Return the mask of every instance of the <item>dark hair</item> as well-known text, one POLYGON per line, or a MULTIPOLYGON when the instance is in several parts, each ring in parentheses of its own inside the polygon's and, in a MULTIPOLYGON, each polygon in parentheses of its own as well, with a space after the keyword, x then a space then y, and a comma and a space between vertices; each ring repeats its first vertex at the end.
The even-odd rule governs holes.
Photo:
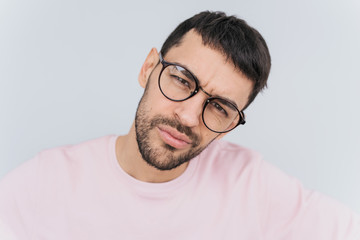
POLYGON ((183 37, 187 32, 193 29, 202 37, 203 44, 221 52, 225 55, 227 59, 230 59, 237 69, 241 71, 247 78, 254 82, 254 86, 247 103, 244 109, 248 107, 260 91, 264 89, 267 85, 267 81, 271 65, 271 58, 265 41, 258 31, 248 25, 245 21, 234 16, 228 16, 222 12, 214 12, 204 11, 199 13, 179 24, 175 30, 170 34, 162 46, 161 53, 164 57, 172 47, 180 44, 183 37))

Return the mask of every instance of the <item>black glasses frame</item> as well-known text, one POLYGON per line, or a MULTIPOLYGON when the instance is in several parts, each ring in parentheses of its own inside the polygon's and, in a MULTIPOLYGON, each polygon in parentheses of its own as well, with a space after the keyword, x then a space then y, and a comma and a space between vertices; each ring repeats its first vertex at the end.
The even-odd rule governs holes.
POLYGON ((237 127, 239 125, 243 125, 246 123, 245 119, 245 115, 243 111, 238 110, 238 109, 235 105, 228 101, 222 98, 218 97, 212 97, 212 95, 208 93, 201 87, 197 78, 193 73, 183 66, 179 64, 175 63, 168 62, 164 60, 161 53, 159 55, 161 65, 162 63, 162 68, 159 74, 158 81, 158 86, 161 93, 168 99, 175 102, 181 102, 186 100, 192 97, 197 94, 200 90, 204 92, 204 93, 210 97, 205 100, 202 112, 202 120, 205 126, 211 131, 217 133, 225 133, 230 131, 237 127), (184 69, 189 72, 195 81, 195 86, 196 84, 195 90, 187 97, 183 99, 177 100, 170 98, 165 94, 161 88, 161 86, 160 82, 161 76, 164 70, 164 69, 169 66, 178 66, 184 69), (228 130, 224 131, 216 131, 208 127, 204 119, 204 114, 206 106, 213 100, 214 100, 217 99, 228 102, 238 113, 240 117, 238 123, 232 128, 228 130))

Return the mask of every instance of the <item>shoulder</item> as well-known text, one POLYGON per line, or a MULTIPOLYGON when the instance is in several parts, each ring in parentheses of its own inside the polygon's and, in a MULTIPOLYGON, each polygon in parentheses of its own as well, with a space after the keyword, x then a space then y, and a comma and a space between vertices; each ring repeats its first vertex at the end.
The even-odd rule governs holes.
POLYGON ((200 155, 199 162, 199 171, 205 176, 210 177, 225 184, 245 184, 261 192, 266 192, 270 189, 281 189, 287 192, 296 191, 295 186, 301 186, 301 183, 295 178, 285 173, 277 167, 264 160, 262 155, 255 151, 233 143, 222 140, 212 142, 205 151, 200 155))
POLYGON ((214 140, 208 147, 201 155, 201 159, 207 159, 205 160, 209 164, 218 166, 231 166, 232 169, 234 166, 241 167, 248 167, 258 165, 263 162, 261 155, 255 151, 233 143, 222 140, 214 140))
POLYGON ((25 185, 27 181, 31 182, 37 179, 37 183, 40 179, 56 178, 62 179, 69 174, 73 174, 75 172, 79 172, 85 166, 94 168, 99 159, 104 159, 109 153, 109 148, 113 140, 115 145, 116 136, 106 136, 74 145, 68 145, 40 151, 36 156, 20 165, 20 166, 8 173, 0 182, 15 182, 21 179, 25 185))
POLYGON ((41 151, 37 156, 38 160, 46 160, 51 159, 55 160, 60 158, 73 159, 77 159, 78 156, 82 155, 86 156, 91 155, 92 157, 96 156, 101 155, 108 151, 108 148, 112 141, 115 143, 116 136, 106 136, 95 139, 86 141, 78 144, 72 145, 67 145, 41 151))
POLYGON ((198 170, 205 176, 210 176, 218 181, 229 183, 233 183, 249 178, 254 179, 259 176, 259 172, 264 164, 262 156, 255 151, 236 144, 221 140, 214 140, 199 157, 199 166, 198 170))
POLYGON ((52 168, 75 166, 81 164, 90 164, 94 161, 100 158, 104 159, 109 153, 109 148, 112 142, 115 143, 116 136, 106 136, 95 139, 86 141, 81 143, 72 145, 67 145, 50 149, 44 150, 40 152, 35 156, 36 162, 39 166, 39 167, 52 168))

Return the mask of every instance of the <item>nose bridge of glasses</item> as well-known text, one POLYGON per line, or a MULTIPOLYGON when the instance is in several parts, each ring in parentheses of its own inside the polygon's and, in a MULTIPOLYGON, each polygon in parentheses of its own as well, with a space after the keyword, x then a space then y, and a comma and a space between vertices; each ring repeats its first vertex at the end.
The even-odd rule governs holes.
POLYGON ((212 95, 207 92, 200 86, 199 85, 199 89, 209 97, 212 97, 212 95))
POLYGON ((189 104, 193 107, 191 108, 195 108, 197 104, 193 102, 191 101, 188 101, 190 99, 194 99, 195 101, 199 101, 197 102, 201 103, 201 111, 205 107, 207 102, 212 96, 212 95, 205 91, 202 87, 198 85, 197 89, 194 90, 189 98, 186 99, 188 102, 192 102, 192 103, 189 104), (200 96, 203 94, 199 94, 197 93, 202 92, 205 94, 202 97, 200 96), (200 100, 195 100, 195 99, 200 98, 200 100), (205 95, 205 98, 204 96, 205 95))
POLYGON ((194 97, 195 95, 199 95, 196 93, 200 92, 199 89, 206 95, 206 98, 203 102, 205 103, 208 99, 212 97, 212 95, 207 92, 199 85, 198 85, 197 89, 194 90, 191 94, 190 98, 194 97))

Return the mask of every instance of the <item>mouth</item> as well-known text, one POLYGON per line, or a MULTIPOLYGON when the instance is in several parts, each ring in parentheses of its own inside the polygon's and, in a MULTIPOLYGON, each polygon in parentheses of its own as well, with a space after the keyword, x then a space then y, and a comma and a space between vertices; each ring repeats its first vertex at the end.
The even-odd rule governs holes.
POLYGON ((192 142, 188 136, 184 134, 179 132, 171 127, 165 126, 161 125, 163 126, 158 126, 157 129, 160 135, 160 136, 165 143, 175 148, 176 149, 183 149, 189 146, 192 142))

